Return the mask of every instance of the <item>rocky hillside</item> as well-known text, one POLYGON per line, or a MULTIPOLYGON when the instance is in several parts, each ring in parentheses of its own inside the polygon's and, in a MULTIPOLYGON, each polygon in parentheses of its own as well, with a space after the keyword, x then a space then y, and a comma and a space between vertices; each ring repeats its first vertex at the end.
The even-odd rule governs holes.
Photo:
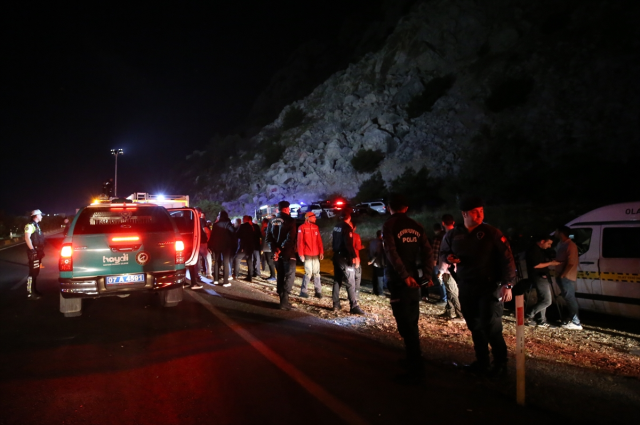
MULTIPOLYGON (((353 198, 363 183, 379 175, 388 185, 408 168, 416 170, 426 167, 430 179, 446 179, 498 194, 549 184, 549 191, 568 190, 598 174, 600 183, 610 178, 609 170, 625 173, 638 155, 640 98, 639 30, 633 19, 636 2, 616 1, 435 0, 416 3, 410 13, 401 19, 381 50, 371 53, 333 75, 304 98, 285 107, 278 118, 249 140, 226 139, 229 148, 216 154, 231 155, 225 166, 199 174, 197 197, 222 201, 233 212, 252 211, 256 206, 285 199, 293 201, 319 199, 333 192, 353 198), (371 159, 356 170, 351 160, 356 156, 371 159)), ((197 152, 194 157, 210 158, 215 153, 197 152)))

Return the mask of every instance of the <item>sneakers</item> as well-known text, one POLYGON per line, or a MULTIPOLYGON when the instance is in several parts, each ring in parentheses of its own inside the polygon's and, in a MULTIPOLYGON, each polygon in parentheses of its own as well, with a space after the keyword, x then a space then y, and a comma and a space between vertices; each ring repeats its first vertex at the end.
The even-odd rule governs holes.
POLYGON ((350 309, 350 314, 359 315, 363 315, 366 313, 357 306, 355 307, 350 309))
POLYGON ((446 311, 441 314, 438 315, 438 317, 440 317, 448 319, 452 319, 455 317, 452 314, 447 311, 446 311))
POLYGON ((525 326, 536 326, 537 324, 534 320, 529 318, 525 318, 524 322, 525 326))
POLYGON ((321 299, 323 298, 322 293, 318 292, 316 292, 315 295, 316 298, 321 299))
POLYGON ((464 318, 460 317, 452 318, 450 322, 456 324, 466 324, 466 320, 464 318))
POLYGON ((278 280, 274 277, 270 277, 266 279, 266 281, 271 282, 275 282, 278 280))
POLYGON ((219 281, 214 281, 213 283, 214 285, 218 285, 219 283, 219 281))
POLYGON ((576 324, 572 322, 568 322, 570 323, 563 324, 562 327, 564 329, 577 330, 581 330, 584 328, 580 325, 582 324, 576 324))
POLYGON ((221 286, 226 287, 230 287, 231 285, 231 283, 227 282, 228 283, 223 283, 223 285, 221 286))
POLYGON ((304 298, 309 298, 309 297, 308 293, 300 293, 299 297, 304 298))
POLYGON ((551 326, 546 322, 539 322, 538 324, 537 322, 537 327, 545 328, 549 328, 551 326))
POLYGON ((203 286, 197 283, 196 284, 192 284, 189 288, 193 290, 196 290, 203 289, 203 286))

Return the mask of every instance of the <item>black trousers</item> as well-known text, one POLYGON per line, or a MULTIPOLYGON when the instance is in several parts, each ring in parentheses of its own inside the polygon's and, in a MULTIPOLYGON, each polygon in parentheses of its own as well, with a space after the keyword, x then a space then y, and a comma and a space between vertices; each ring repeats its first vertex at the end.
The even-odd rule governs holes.
POLYGON ((340 300, 339 296, 340 292, 340 286, 344 285, 347 291, 348 298, 351 310, 359 305, 356 292, 355 275, 355 267, 351 261, 337 254, 334 254, 333 262, 334 268, 334 280, 332 294, 333 307, 338 308, 340 307, 340 300))
POLYGON ((280 298, 280 305, 288 304, 289 295, 292 289, 295 277, 296 265, 296 258, 290 259, 280 256, 275 264, 277 275, 277 292, 280 298))
POLYGON ((242 251, 235 254, 234 261, 234 271, 237 279, 239 276, 239 272, 240 264, 241 260, 245 259, 248 267, 248 274, 247 278, 250 279, 253 277, 254 272, 253 255, 254 251, 242 251))
POLYGON ((507 361, 507 347, 503 335, 502 317, 503 311, 503 303, 499 299, 500 288, 497 288, 494 292, 488 292, 470 293, 466 291, 460 293, 459 298, 463 315, 466 321, 468 328, 471 332, 474 345, 474 349, 477 361, 485 366, 490 364, 489 349, 490 345, 495 363, 503 363, 507 361))
POLYGON ((231 250, 223 250, 221 251, 216 251, 212 253, 212 257, 215 261, 214 268, 214 281, 220 282, 220 275, 219 277, 220 269, 220 262, 222 262, 223 268, 223 280, 224 284, 228 283, 229 275, 229 264, 231 260, 231 250))
POLYGON ((268 266, 270 274, 269 278, 274 278, 276 277, 276 273, 275 266, 273 258, 273 253, 269 251, 265 252, 264 253, 265 261, 263 262, 263 266, 266 264, 268 266))
POLYGON ((379 267, 373 266, 373 275, 372 279, 373 293, 376 295, 384 295, 383 289, 384 277, 384 269, 379 267))
POLYGON ((410 288, 398 277, 387 279, 387 286, 391 294, 390 300, 393 314, 397 324, 398 331, 404 340, 407 360, 409 363, 418 361, 422 358, 420 344, 418 324, 419 316, 419 304, 421 297, 420 288, 410 288))
POLYGON ((32 277, 34 282, 37 276, 39 275, 40 269, 41 260, 44 256, 42 250, 42 255, 40 250, 36 248, 36 250, 27 249, 28 264, 29 268, 29 273, 28 275, 32 277))

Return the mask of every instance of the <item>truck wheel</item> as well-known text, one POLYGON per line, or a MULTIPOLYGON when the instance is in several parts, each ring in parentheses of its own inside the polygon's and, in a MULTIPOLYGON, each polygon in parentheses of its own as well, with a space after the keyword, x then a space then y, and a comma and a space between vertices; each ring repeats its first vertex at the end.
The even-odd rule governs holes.
POLYGON ((160 296, 160 300, 161 306, 166 307, 173 307, 179 304, 179 303, 183 298, 183 287, 179 285, 179 287, 163 291, 161 291, 160 296))
POLYGON ((60 293, 60 312, 64 314, 65 317, 76 317, 81 316, 82 312, 82 298, 68 298, 70 299, 64 298, 60 293))

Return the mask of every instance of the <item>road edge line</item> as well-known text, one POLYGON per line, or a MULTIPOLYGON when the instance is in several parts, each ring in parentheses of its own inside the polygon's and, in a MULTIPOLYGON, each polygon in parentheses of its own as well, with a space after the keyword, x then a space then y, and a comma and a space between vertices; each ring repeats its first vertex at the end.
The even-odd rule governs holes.
POLYGON ((369 424, 347 405, 332 395, 287 361, 268 347, 251 333, 240 326, 233 320, 213 306, 199 294, 192 291, 187 293, 201 304, 210 312, 224 323, 235 332, 268 360, 300 385, 308 392, 347 423, 357 425, 369 424))

